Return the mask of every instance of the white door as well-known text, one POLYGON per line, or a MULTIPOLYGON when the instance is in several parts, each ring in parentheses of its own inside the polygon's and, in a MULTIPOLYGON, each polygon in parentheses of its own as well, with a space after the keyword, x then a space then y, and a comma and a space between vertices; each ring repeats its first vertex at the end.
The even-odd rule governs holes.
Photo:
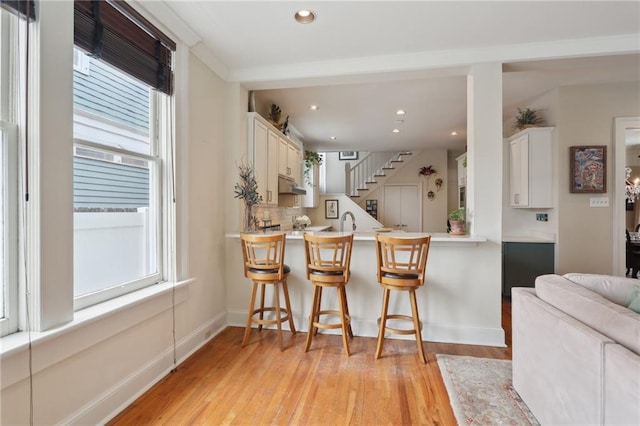
POLYGON ((418 184, 407 184, 403 185, 384 185, 384 217, 383 219, 385 226, 408 232, 422 232, 421 219, 422 215, 421 208, 422 204, 421 197, 421 186, 418 184))

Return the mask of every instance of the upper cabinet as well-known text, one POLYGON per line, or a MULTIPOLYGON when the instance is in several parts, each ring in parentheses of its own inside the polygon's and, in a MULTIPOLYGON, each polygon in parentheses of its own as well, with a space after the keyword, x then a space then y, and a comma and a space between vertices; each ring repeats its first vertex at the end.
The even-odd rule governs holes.
POLYGON ((264 119, 256 113, 249 113, 248 120, 248 156, 249 160, 253 165, 257 183, 258 183, 258 193, 262 196, 263 204, 278 205, 278 150, 279 136, 277 130, 264 119))
POLYGON ((301 183, 302 150, 294 143, 285 137, 283 136, 279 136, 278 161, 278 171, 279 175, 298 184, 301 183))
POLYGON ((552 144, 552 133, 554 128, 550 127, 542 128, 528 128, 507 139, 509 146, 509 182, 510 205, 515 208, 553 208, 552 144))

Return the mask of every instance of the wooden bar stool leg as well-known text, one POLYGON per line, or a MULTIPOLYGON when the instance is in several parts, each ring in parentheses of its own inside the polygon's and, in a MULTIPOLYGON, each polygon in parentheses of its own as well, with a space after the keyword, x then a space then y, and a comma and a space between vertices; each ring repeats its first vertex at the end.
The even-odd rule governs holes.
MULTIPOLYGON (((316 310, 315 309, 316 315, 314 321, 320 322, 320 317, 319 313, 321 309, 321 302, 322 298, 323 288, 322 286, 317 286, 318 292, 318 296, 316 310)), ((319 327, 315 327, 314 330, 314 335, 317 335, 319 331, 319 327)))
POLYGON ((275 306, 276 320, 277 318, 276 324, 278 335, 278 341, 282 352, 284 349, 282 335, 282 330, 280 318, 281 318, 280 300, 280 296, 279 283, 274 283, 274 298, 275 306))
POLYGON ((309 317, 309 322, 305 348, 305 352, 308 352, 311 343, 312 337, 317 329, 314 324, 316 322, 318 314, 318 301, 320 298, 321 292, 320 294, 321 287, 314 285, 314 291, 312 304, 311 311, 309 317))
POLYGON ((375 358, 379 360, 382 350, 385 333, 386 324, 390 290, 385 287, 383 294, 383 303, 379 326, 379 331, 378 340, 375 358))
POLYGON ((289 295, 287 282, 285 278, 282 284, 283 285, 283 289, 285 301, 285 305, 288 313, 288 320, 290 328, 291 333, 294 334, 296 333, 296 329, 294 324, 293 315, 291 308, 289 295))
POLYGON ((346 307, 346 295, 345 290, 343 285, 337 289, 339 301, 340 309, 340 313, 342 328, 342 338, 344 347, 348 356, 350 356, 350 352, 348 342, 348 325, 350 328, 350 322, 346 315, 347 308, 346 307))
POLYGON ((248 342, 249 337, 251 328, 253 312, 254 308, 257 288, 257 283, 253 282, 252 290, 249 307, 248 312, 248 317, 244 335, 243 340, 241 346, 244 347, 248 342))
POLYGON ((421 324, 419 318, 417 303, 416 298, 415 291, 413 288, 409 293, 410 297, 412 312, 416 341, 420 358, 425 365, 427 363, 426 358, 424 352, 423 344, 421 334, 421 324))
MULTIPOLYGON (((348 318, 351 319, 348 306, 348 302, 346 292, 346 287, 342 285, 341 289, 344 296, 345 306, 345 312, 348 318)), ((348 326, 348 333, 350 338, 353 338, 353 333, 350 319, 349 321, 348 326)))
MULTIPOLYGON (((266 285, 262 284, 260 286, 261 295, 260 296, 260 306, 259 319, 262 320, 264 319, 264 307, 265 293, 266 285)), ((258 330, 260 333, 263 327, 262 323, 258 323, 258 330)))

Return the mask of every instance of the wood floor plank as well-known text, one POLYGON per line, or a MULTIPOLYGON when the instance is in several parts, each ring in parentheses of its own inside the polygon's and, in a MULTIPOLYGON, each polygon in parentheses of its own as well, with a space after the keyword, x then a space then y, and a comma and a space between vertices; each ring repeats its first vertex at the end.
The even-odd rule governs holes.
POLYGON ((353 353, 349 358, 344 352, 341 336, 322 334, 315 336, 310 351, 304 353, 305 333, 285 334, 286 351, 280 351, 275 330, 252 331, 251 344, 241 347, 243 328, 231 327, 226 329, 111 421, 109 425, 188 424, 201 425, 261 425, 266 424, 315 425, 355 424, 396 425, 456 425, 436 358, 436 353, 503 359, 511 359, 510 303, 504 302, 503 307, 503 325, 509 347, 502 348, 425 342, 426 365, 420 362, 414 340, 386 339, 381 359, 374 360, 376 338, 355 337, 349 342, 353 353))

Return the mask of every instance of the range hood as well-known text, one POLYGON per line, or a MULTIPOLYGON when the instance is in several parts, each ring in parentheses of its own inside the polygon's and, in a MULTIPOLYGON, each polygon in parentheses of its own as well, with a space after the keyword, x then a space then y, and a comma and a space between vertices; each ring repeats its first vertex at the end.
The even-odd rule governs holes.
POLYGON ((283 178, 279 176, 278 183, 278 194, 286 194, 305 195, 306 191, 304 188, 297 185, 293 182, 283 178))

